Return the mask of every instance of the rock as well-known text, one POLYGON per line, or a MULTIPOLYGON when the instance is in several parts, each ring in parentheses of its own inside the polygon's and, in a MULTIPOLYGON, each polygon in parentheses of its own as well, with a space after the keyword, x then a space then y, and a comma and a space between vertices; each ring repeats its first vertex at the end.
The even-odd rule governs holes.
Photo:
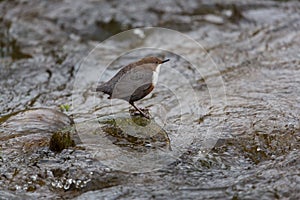
MULTIPOLYGON (((75 131, 71 128, 73 124, 73 120, 65 114, 60 112, 53 109, 43 108, 38 108, 36 109, 30 109, 17 112, 11 114, 0 118, 0 123, 1 130, 0 143, 3 150, 8 149, 12 150, 15 149, 22 149, 26 151, 30 151, 37 147, 48 146, 52 134, 53 134, 50 145, 50 149, 55 151, 62 150, 63 147, 74 146, 75 142, 72 142, 73 138, 75 138, 75 131), (58 144, 55 144, 55 142, 60 137, 65 140, 62 144, 60 139, 58 144)), ((78 137, 75 141, 79 142, 78 137)))
POLYGON ((71 132, 57 132, 53 134, 50 140, 49 147, 50 150, 56 152, 60 152, 64 149, 67 149, 69 147, 74 147, 75 145, 75 143, 73 139, 71 138, 70 133, 71 132))
POLYGON ((100 123, 106 124, 101 128, 107 135, 110 140, 111 140, 113 144, 128 150, 145 151, 150 148, 154 149, 158 148, 162 148, 171 150, 170 141, 167 132, 160 127, 154 120, 150 120, 140 116, 134 116, 127 118, 121 118, 111 119, 100 123))

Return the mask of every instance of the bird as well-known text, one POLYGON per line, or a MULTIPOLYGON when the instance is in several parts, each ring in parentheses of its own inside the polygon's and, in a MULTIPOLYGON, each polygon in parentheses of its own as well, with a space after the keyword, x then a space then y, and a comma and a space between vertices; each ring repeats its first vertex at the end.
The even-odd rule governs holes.
POLYGON ((96 92, 102 92, 109 95, 108 99, 122 99, 126 101, 131 105, 143 116, 148 119, 151 118, 146 114, 139 108, 135 104, 135 102, 143 98, 152 92, 158 81, 158 77, 160 70, 160 65, 167 62, 171 59, 162 60, 156 57, 146 57, 136 62, 131 63, 121 69, 108 81, 102 84, 98 84, 96 88, 96 92))

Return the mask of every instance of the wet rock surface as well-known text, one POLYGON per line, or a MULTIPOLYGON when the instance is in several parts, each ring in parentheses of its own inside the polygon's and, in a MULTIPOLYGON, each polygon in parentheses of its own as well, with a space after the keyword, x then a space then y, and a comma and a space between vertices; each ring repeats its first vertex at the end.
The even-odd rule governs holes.
MULTIPOLYGON (((299 199, 300 101, 300 4, 295 1, 225 1, 153 1, 146 4, 139 1, 77 1, 59 0, 54 2, 40 1, 0 1, 0 8, 0 118, 0 196, 7 199, 66 198, 88 199, 95 198, 121 199, 126 198, 164 199, 168 198, 179 199, 213 198, 232 199, 299 199), (118 140, 121 136, 105 135, 105 130, 111 133, 120 130, 114 126, 99 127, 99 118, 106 117, 117 120, 128 118, 128 104, 120 101, 108 101, 105 95, 93 93, 93 88, 96 83, 91 81, 99 69, 104 72, 97 81, 108 80, 124 63, 128 64, 154 52, 148 50, 129 53, 116 60, 105 71, 103 63, 108 62, 121 49, 137 48, 149 44, 156 46, 165 45, 169 52, 159 51, 154 54, 172 59, 168 67, 161 69, 159 83, 153 93, 137 104, 149 109, 155 123, 168 137, 173 151, 168 151, 166 155, 176 155, 171 162, 161 163, 160 168, 149 172, 132 173, 111 166, 95 156, 95 151, 89 149, 87 141, 97 144, 107 141, 120 142, 125 145, 135 145, 133 140, 118 140), (92 55, 87 55, 98 43, 119 32, 142 26, 159 26, 180 31, 201 44, 203 58, 211 57, 218 68, 218 72, 210 70, 211 63, 205 62, 196 67, 174 51, 179 51, 197 57, 199 52, 189 43, 183 44, 175 38, 173 44, 166 43, 162 33, 140 30, 136 32, 137 38, 113 40, 101 49, 96 49, 92 55), (79 139, 87 139, 73 148, 63 148, 61 153, 52 152, 48 146, 52 133, 72 123, 70 118, 57 110, 68 107, 63 105, 73 105, 66 113, 74 119, 79 139), (189 89, 196 93, 197 101, 179 97, 190 97, 189 89), (75 90, 78 79, 82 80, 83 92, 75 90), (207 129, 213 138, 205 140, 207 129), (216 81, 221 77, 223 85, 216 81), (92 115, 96 120, 89 123, 92 115), (85 62, 81 60, 86 57, 90 58, 85 62), (183 80, 187 82, 178 81, 177 76, 183 80), (46 107, 54 110, 36 108, 46 107), (180 142, 185 144, 181 149, 180 142), (212 145, 205 141, 213 141, 212 145)), ((129 148, 134 154, 133 158, 140 154, 135 148, 129 148)), ((142 126, 150 124, 135 122, 142 126)), ((120 151, 120 146, 111 149, 120 151)))
POLYGON ((118 118, 114 120, 102 122, 104 125, 102 129, 110 138, 113 142, 112 143, 119 146, 124 148, 133 149, 140 152, 155 148, 162 148, 171 149, 170 145, 170 141, 167 134, 160 126, 156 124, 154 120, 150 120, 143 117, 136 116, 132 118, 118 118))
MULTIPOLYGON (((55 141, 49 140, 53 134, 56 136, 61 134, 61 132, 64 132, 70 136, 70 133, 73 132, 71 137, 75 138, 75 132, 71 131, 74 123, 73 120, 63 113, 57 111, 52 109, 41 108, 37 108, 33 109, 24 110, 4 116, 0 118, 2 151, 3 150, 7 153, 8 151, 12 152, 16 150, 21 150, 25 152, 30 151, 34 148, 46 146, 52 145, 50 144, 59 143, 58 139, 55 141)), ((75 142, 73 142, 72 146, 75 146, 75 142)), ((79 143, 79 140, 76 141, 79 143)))

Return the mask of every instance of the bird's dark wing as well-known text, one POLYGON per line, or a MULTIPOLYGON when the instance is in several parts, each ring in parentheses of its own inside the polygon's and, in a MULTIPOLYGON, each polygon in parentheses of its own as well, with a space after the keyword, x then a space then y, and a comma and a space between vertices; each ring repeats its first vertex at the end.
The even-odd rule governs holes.
POLYGON ((136 89, 134 92, 130 97, 129 102, 134 102, 143 98, 147 95, 154 89, 154 85, 151 83, 149 84, 145 84, 136 89))
POLYGON ((112 93, 111 97, 114 98, 123 99, 129 101, 129 99, 128 98, 132 96, 139 87, 149 84, 148 85, 152 83, 153 74, 152 70, 148 69, 132 68, 132 69, 123 74, 115 83, 113 90, 112 88, 112 93))

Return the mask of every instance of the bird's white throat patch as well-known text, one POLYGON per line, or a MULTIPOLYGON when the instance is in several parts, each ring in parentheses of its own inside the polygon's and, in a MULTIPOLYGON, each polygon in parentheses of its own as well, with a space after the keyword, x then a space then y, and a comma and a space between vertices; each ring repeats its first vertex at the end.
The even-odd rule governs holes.
POLYGON ((159 64, 156 68, 156 69, 153 73, 152 80, 154 87, 156 85, 158 81, 158 77, 160 70, 160 68, 161 64, 159 64))

